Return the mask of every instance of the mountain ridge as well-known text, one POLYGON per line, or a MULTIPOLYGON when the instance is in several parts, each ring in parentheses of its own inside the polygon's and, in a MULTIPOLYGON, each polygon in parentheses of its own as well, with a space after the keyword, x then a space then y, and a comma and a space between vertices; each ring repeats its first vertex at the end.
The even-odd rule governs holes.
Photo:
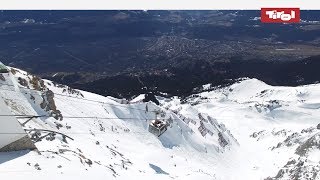
MULTIPOLYGON (((35 179, 57 179, 68 179, 76 176, 80 179, 94 178, 99 179, 111 178, 120 179, 136 178, 175 179, 238 179, 279 179, 308 178, 319 179, 318 169, 319 153, 318 143, 319 129, 319 114, 320 84, 315 84, 296 87, 281 87, 271 86, 257 79, 246 78, 227 86, 193 94, 183 99, 177 96, 169 97, 154 96, 159 101, 159 105, 149 102, 143 102, 144 96, 139 96, 131 101, 103 96, 76 89, 47 80, 39 78, 22 70, 10 67, 10 74, 3 74, 4 80, 0 80, 0 93, 13 114, 38 115, 45 116, 36 118, 25 124, 24 129, 36 129, 28 133, 38 149, 40 154, 32 151, 1 153, 0 164, 0 177, 16 179, 29 177, 35 179), (166 132, 158 138, 148 131, 148 124, 155 118, 172 121, 166 132), (47 129, 57 133, 49 133, 38 129, 47 129), (12 174, 13 171, 24 172, 12 174), (60 115, 56 116, 59 111, 60 115)), ((20 119, 20 124, 25 121, 20 119)))

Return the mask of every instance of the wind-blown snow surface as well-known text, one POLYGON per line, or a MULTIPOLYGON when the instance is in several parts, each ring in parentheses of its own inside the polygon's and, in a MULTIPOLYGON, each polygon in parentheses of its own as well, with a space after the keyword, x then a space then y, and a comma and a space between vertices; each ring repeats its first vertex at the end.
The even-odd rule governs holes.
MULTIPOLYGON (((183 100, 177 97, 169 98, 157 97, 161 104, 158 106, 152 103, 142 103, 140 97, 129 104, 120 104, 126 102, 110 97, 105 97, 55 84, 49 80, 44 80, 39 92, 29 89, 37 89, 32 81, 32 76, 21 70, 16 70, 10 75, 5 75, 0 82, 0 93, 14 114, 43 115, 53 115, 57 118, 49 117, 36 118, 25 124, 25 129, 44 129, 56 131, 64 134, 74 139, 65 138, 57 133, 54 137, 48 136, 35 144, 40 152, 29 151, 0 153, 0 178, 24 179, 68 179, 72 178, 83 179, 93 178, 98 179, 194 179, 263 179, 267 178, 280 179, 320 179, 319 171, 320 151, 320 130, 316 128, 320 121, 320 85, 311 85, 299 87, 273 87, 255 79, 245 79, 231 86, 193 95, 183 100), (148 132, 148 124, 156 115, 155 110, 158 118, 172 122, 163 136, 157 137, 148 132), (43 108, 43 102, 50 102, 50 98, 44 95, 49 90, 53 92, 55 107, 43 108), (60 113, 64 116, 61 121, 56 115, 60 113)), ((20 119, 21 124, 27 119, 20 119)), ((29 132, 31 136, 35 132, 29 132)))

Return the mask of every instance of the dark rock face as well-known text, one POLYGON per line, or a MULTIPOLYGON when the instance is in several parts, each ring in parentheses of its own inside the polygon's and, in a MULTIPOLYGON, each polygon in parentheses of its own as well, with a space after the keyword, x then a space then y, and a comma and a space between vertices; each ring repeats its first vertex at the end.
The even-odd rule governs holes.
POLYGON ((224 138, 221 132, 219 132, 218 135, 218 140, 221 147, 226 147, 224 146, 228 145, 228 141, 224 138))
POLYGON ((1 81, 5 81, 5 77, 1 74, 0 75, 0 79, 1 81))
MULTIPOLYGON (((40 97, 38 98, 42 98, 42 100, 40 104, 38 104, 43 110, 47 112, 56 119, 58 120, 62 120, 63 118, 62 114, 61 113, 57 108, 55 104, 54 97, 54 93, 50 90, 48 88, 40 77, 28 74, 26 78, 18 77, 18 83, 26 89, 29 89, 34 93, 38 92, 40 94, 31 94, 29 98, 35 103, 39 95, 40 97)), ((83 96, 80 92, 68 87, 67 89, 69 93, 76 94, 83 96)), ((11 68, 11 72, 15 74, 20 71, 16 70, 18 69, 11 68)))
POLYGON ((291 134, 287 138, 283 143, 279 143, 280 146, 285 145, 287 146, 298 145, 295 151, 296 156, 290 158, 284 166, 280 168, 276 176, 265 178, 269 180, 292 179, 296 180, 305 179, 312 180, 316 178, 319 173, 320 169, 320 164, 312 159, 309 152, 316 152, 320 150, 320 133, 313 127, 305 129, 300 133, 296 132, 291 134), (307 136, 309 138, 304 138, 307 136))
POLYGON ((294 180, 306 179, 307 180, 314 180, 316 177, 318 175, 320 166, 318 165, 312 166, 314 165, 307 164, 307 159, 299 157, 296 161, 295 159, 288 161, 286 165, 278 171, 277 175, 273 177, 269 177, 264 180, 272 180, 289 179, 287 178, 294 180))
POLYGON ((309 150, 313 149, 317 149, 320 150, 320 133, 319 133, 315 135, 310 138, 299 146, 298 147, 296 150, 296 154, 300 155, 301 156, 305 156, 309 151, 309 150))
POLYGON ((62 114, 61 113, 57 108, 55 104, 54 98, 54 94, 51 90, 47 90, 46 92, 41 95, 43 96, 41 96, 43 100, 40 105, 40 107, 51 114, 54 118, 58 120, 62 120, 63 118, 62 114))
POLYGON ((16 70, 18 69, 12 68, 10 70, 13 75, 14 75, 18 72, 20 71, 16 70))
POLYGON ((67 92, 69 94, 73 94, 78 95, 82 97, 84 97, 84 95, 79 91, 72 88, 68 86, 65 86, 62 92, 64 93, 67 92))
POLYGON ((29 86, 27 80, 23 78, 19 77, 18 78, 18 83, 23 86, 29 88, 29 86))
POLYGON ((45 87, 44 82, 40 77, 36 76, 32 76, 31 81, 30 79, 30 84, 32 85, 34 89, 38 91, 42 91, 46 89, 46 85, 45 87))
POLYGON ((0 152, 19 151, 20 150, 32 150, 36 149, 36 147, 27 134, 25 137, 24 135, 24 137, 5 146, 0 149, 0 152))
MULTIPOLYGON (((40 107, 47 112, 56 119, 58 120, 62 120, 63 118, 61 113, 57 108, 55 104, 54 97, 54 93, 50 90, 47 87, 44 83, 44 82, 40 77, 32 75, 28 75, 28 82, 26 79, 19 77, 18 76, 18 80, 19 84, 28 89, 37 90, 35 91, 41 92, 42 103, 41 101, 40 106, 40 107)), ((35 102, 35 97, 31 95, 30 99, 35 102)), ((14 70, 15 73, 18 70, 14 70)), ((12 67, 11 70, 13 69, 12 67)))
POLYGON ((147 102, 151 101, 158 105, 160 104, 159 101, 158 101, 153 93, 146 93, 145 95, 145 99, 144 97, 143 102, 147 102))

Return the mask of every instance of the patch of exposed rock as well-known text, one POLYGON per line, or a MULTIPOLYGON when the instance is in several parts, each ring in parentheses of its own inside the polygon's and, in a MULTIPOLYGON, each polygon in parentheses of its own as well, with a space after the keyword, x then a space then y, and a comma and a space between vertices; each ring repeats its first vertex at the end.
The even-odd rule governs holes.
POLYGON ((27 80, 23 78, 19 77, 18 78, 18 83, 22 86, 29 88, 29 85, 27 80))
POLYGON ((289 180, 287 179, 294 180, 314 180, 317 176, 319 173, 320 169, 320 165, 310 162, 307 158, 301 157, 300 156, 297 160, 295 159, 289 160, 278 172, 276 176, 267 178, 264 180, 289 180))
POLYGON ((311 137, 303 143, 302 144, 297 147, 299 148, 297 148, 295 153, 301 156, 305 156, 309 151, 309 150, 314 149, 318 149, 320 152, 320 133, 319 133, 315 134, 315 135, 311 137))
POLYGON ((1 74, 0 75, 0 79, 1 81, 5 81, 5 77, 1 74))
POLYGON ((54 101, 54 93, 50 90, 48 90, 41 95, 42 99, 42 101, 40 105, 41 108, 50 113, 54 118, 58 120, 62 120, 63 118, 62 114, 61 113, 57 108, 54 101))
POLYGON ((44 86, 44 81, 40 78, 36 76, 32 76, 32 77, 29 82, 30 82, 30 83, 35 90, 40 91, 44 91, 46 88, 45 84, 44 86))

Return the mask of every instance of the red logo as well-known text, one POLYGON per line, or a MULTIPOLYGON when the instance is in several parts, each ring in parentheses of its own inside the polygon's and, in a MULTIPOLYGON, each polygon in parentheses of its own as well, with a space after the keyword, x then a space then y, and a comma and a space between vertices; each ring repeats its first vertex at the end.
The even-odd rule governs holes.
POLYGON ((266 23, 299 23, 300 21, 300 9, 298 8, 261 8, 261 22, 266 23))

